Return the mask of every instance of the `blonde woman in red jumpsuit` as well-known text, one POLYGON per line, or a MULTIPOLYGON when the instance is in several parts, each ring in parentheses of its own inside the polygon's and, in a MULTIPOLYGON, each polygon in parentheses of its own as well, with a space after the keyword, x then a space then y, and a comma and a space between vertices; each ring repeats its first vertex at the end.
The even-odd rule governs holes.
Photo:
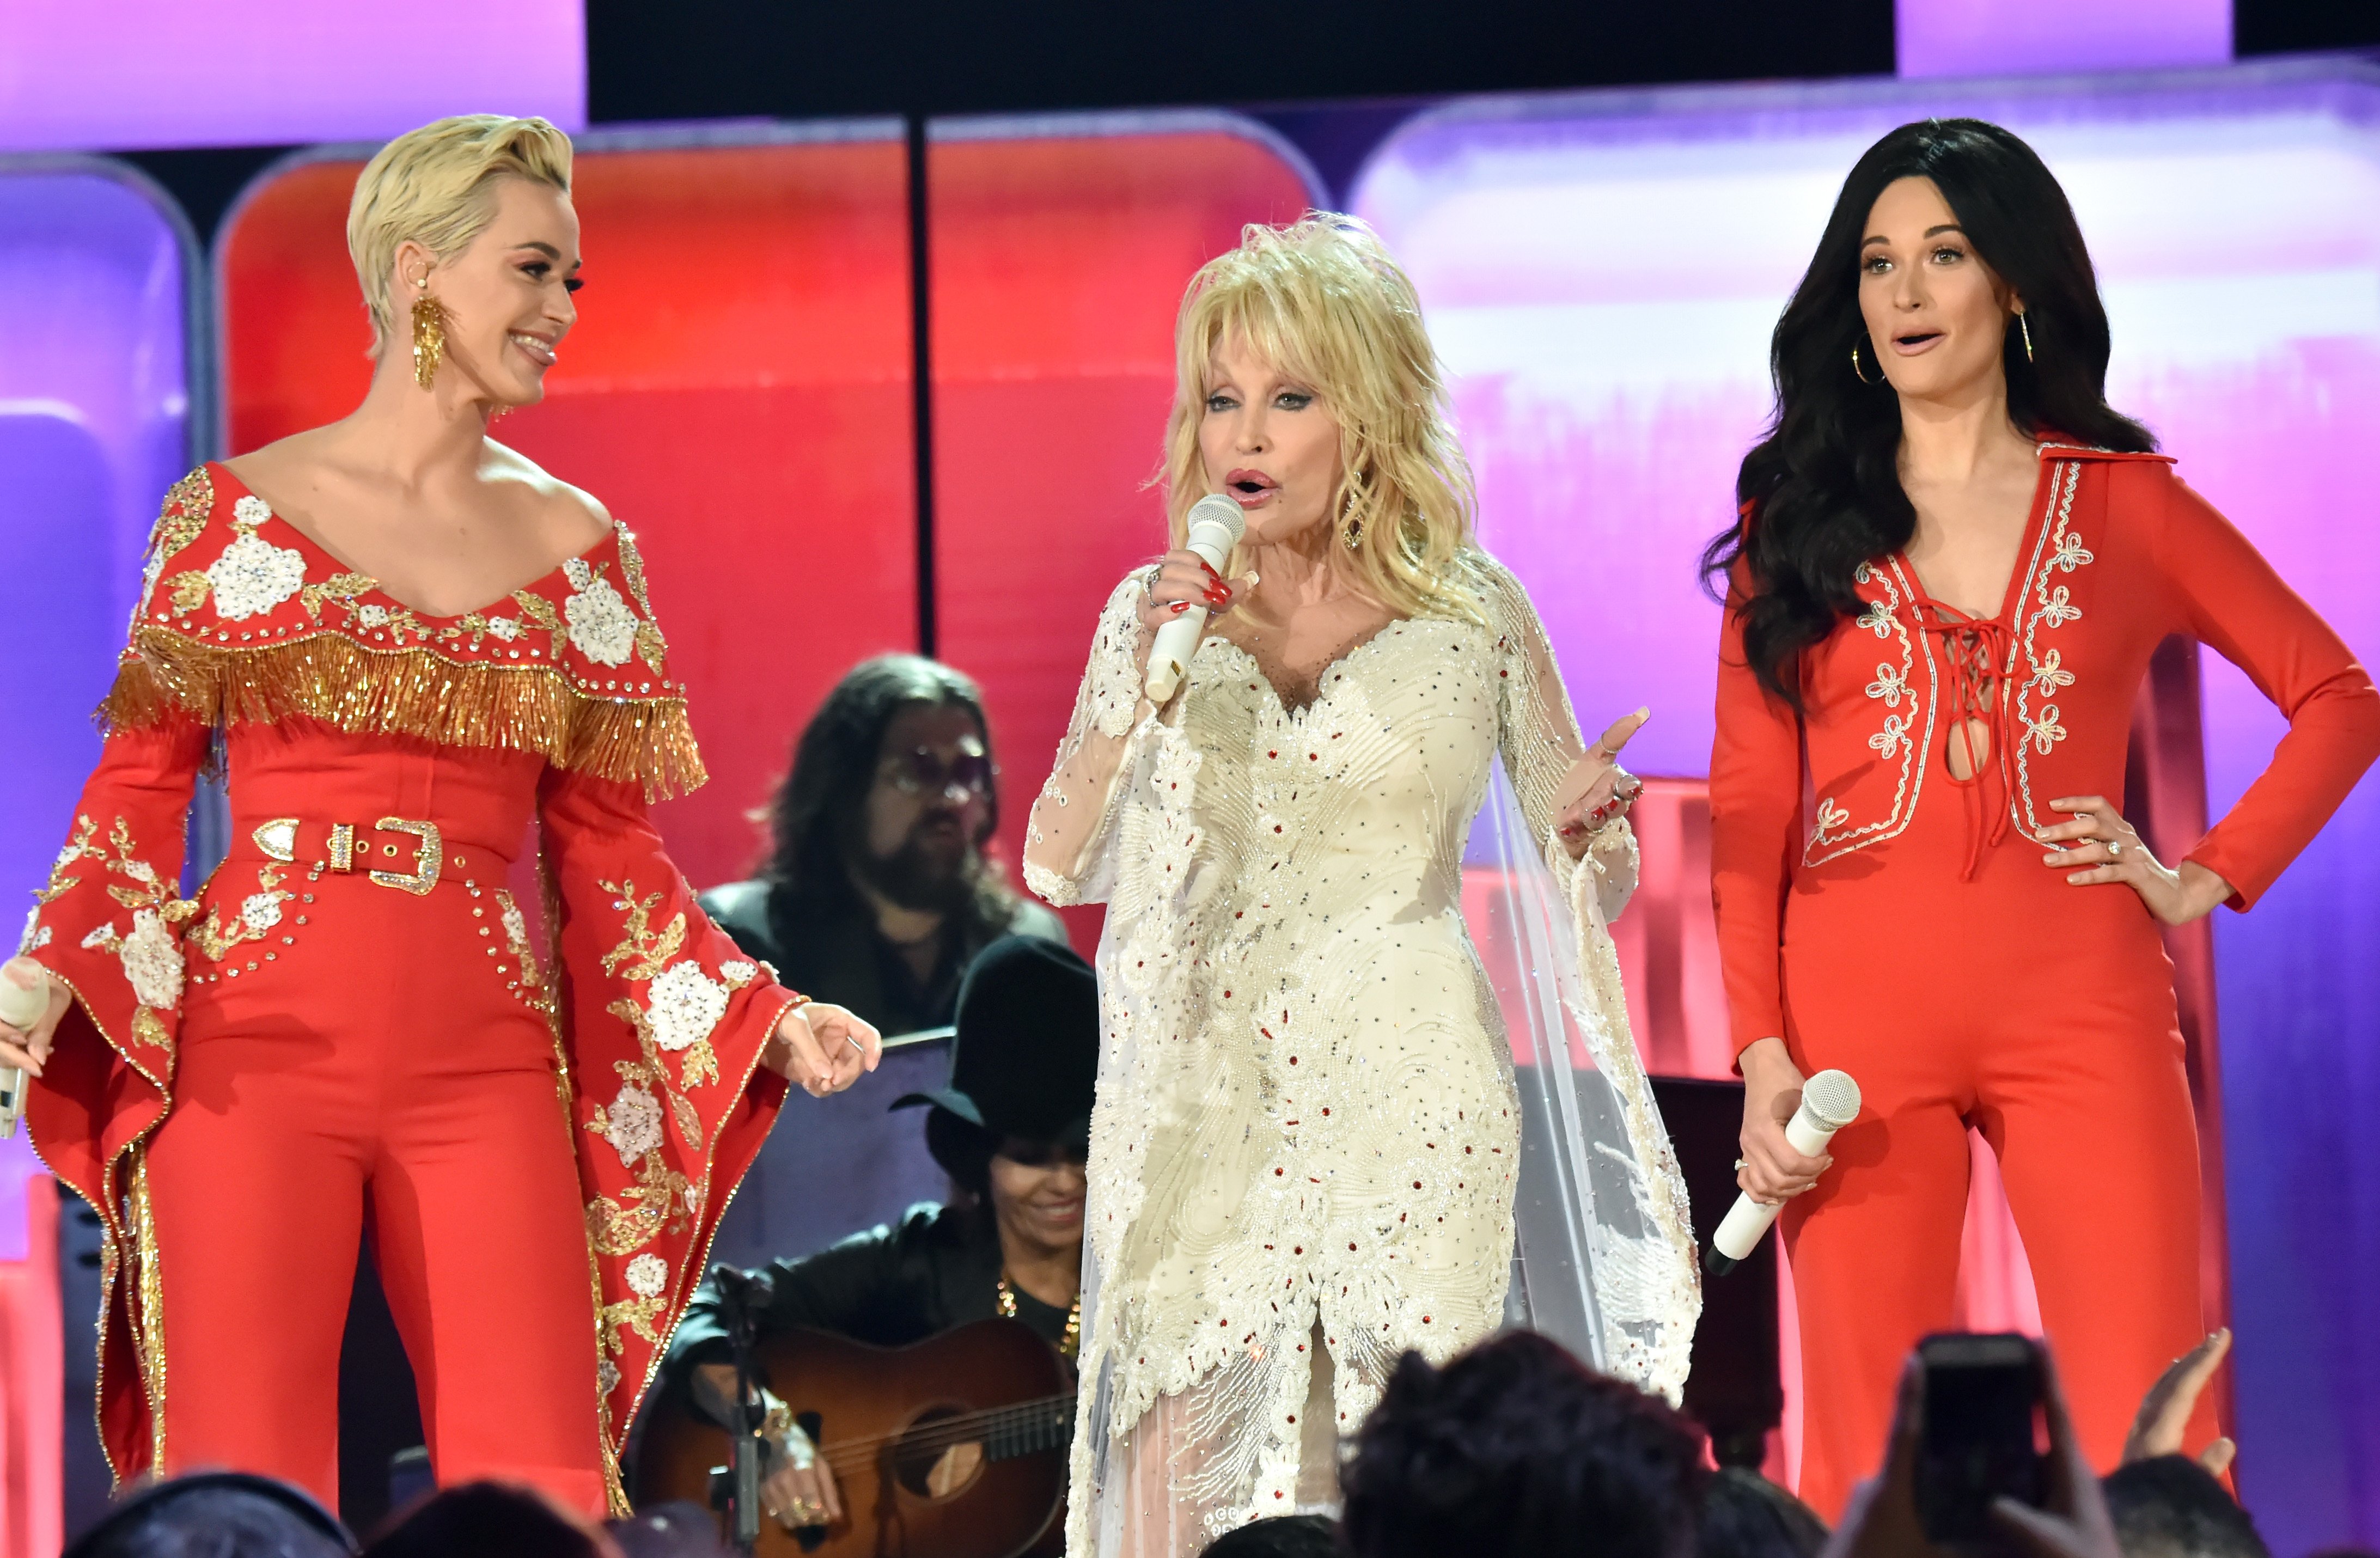
MULTIPOLYGON (((1973 1126, 1998 1155, 2078 1427, 2095 1463, 2111 1466, 2143 1393, 2202 1336, 2198 1149, 2162 927, 2254 904, 2380 753, 2380 696, 2341 640, 2101 396, 2109 338, 2079 231, 2054 178, 2020 140, 1993 126, 1957 120, 1904 126, 1855 167, 1775 340, 1779 423, 1743 464, 1742 527, 1716 541, 1706 560, 1729 578, 1711 780, 1714 887, 1733 1033, 1747 1094, 1741 1185, 1759 1199, 1790 1200, 1781 1222, 1801 1320, 1804 1497, 1830 1518, 1879 1459, 1905 1353, 1951 1321, 1973 1126), (2291 722, 2265 774, 2177 867, 2158 862, 2119 810, 2132 706, 2155 649, 2176 633, 2204 642, 2244 668, 2291 722), (1836 1066, 1860 1082, 1864 1107, 1821 1160, 1795 1153, 1781 1133, 1805 1074, 1836 1066)), ((2188 1442, 2204 1449, 2218 1430, 2203 1405, 2188 1442)))
POLYGON ((703 777, 633 539, 594 503, 485 436, 492 414, 534 400, 576 314, 568 140, 543 121, 478 116, 435 123, 384 148, 360 177, 349 234, 383 348, 367 400, 346 420, 193 472, 166 495, 118 678, 101 712, 108 739, 21 943, 52 983, 51 1013, 29 1033, 0 1028, 0 1060, 36 1071, 27 1122, 43 1160, 100 1211, 106 1230, 100 1427, 118 1477, 221 1465, 284 1477, 335 1498, 338 1347, 359 1237, 367 1234, 416 1373, 436 1475, 526 1480, 592 1513, 620 1505, 619 1447, 728 1199, 795 1078, 818 1094, 846 1085, 877 1058, 875 1032, 838 1008, 807 1004, 706 921, 649 820, 646 802, 703 777), (217 732, 227 761, 231 853, 191 899, 180 895, 185 809, 217 732))

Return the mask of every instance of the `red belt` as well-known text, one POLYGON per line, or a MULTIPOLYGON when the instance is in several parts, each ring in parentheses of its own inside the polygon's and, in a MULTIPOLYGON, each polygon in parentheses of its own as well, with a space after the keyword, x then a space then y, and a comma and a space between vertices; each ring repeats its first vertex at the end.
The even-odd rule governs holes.
MULTIPOLYGON (((441 830, 434 822, 387 816, 369 825, 342 822, 325 824, 321 858, 314 862, 315 870, 344 874, 364 869, 372 883, 424 896, 437 885, 445 861, 445 845, 441 830), (371 864, 375 852, 391 862, 404 859, 408 836, 411 853, 410 870, 376 869, 371 864), (378 834, 398 836, 374 842, 378 834)), ((298 862, 299 832, 312 825, 298 818, 285 817, 269 820, 252 830, 250 837, 264 857, 285 863, 298 862)))

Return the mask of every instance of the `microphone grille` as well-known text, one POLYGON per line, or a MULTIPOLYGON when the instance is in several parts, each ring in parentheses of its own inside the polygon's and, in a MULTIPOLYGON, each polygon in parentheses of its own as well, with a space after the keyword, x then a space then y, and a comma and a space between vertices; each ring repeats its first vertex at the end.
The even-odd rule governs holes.
POLYGON ((1185 532, 1202 524, 1219 525, 1227 532, 1232 544, 1237 545, 1244 537, 1245 527, 1245 515, 1236 502, 1222 493, 1210 493, 1197 500, 1186 517, 1185 532))
POLYGON ((1861 1094, 1857 1083, 1844 1071, 1831 1069, 1822 1071, 1808 1078, 1803 1085, 1802 1107, 1834 1128, 1840 1128, 1852 1123, 1858 1114, 1861 1103, 1861 1094))

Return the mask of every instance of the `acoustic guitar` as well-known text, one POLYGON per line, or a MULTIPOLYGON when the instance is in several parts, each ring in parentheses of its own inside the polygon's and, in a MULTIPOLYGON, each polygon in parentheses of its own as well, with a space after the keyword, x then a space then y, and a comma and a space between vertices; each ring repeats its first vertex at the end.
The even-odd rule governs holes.
MULTIPOLYGON (((802 1329, 763 1341, 755 1350, 758 1364, 835 1473, 844 1514, 832 1526, 789 1530, 764 1515, 756 1552, 766 1558, 1014 1558, 1062 1552, 1063 1503, 1076 1398, 1070 1367, 1050 1345, 1018 1321, 990 1318, 903 1348, 881 1348, 802 1329)), ((632 1483, 638 1505, 681 1499, 709 1504, 713 1475, 731 1461, 727 1431, 674 1402, 658 1399, 643 1430, 632 1483)))

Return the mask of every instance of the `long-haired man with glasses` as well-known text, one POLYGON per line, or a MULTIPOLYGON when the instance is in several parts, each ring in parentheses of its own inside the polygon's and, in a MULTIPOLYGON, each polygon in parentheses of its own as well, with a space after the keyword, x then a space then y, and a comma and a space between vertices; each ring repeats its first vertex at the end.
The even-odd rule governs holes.
POLYGON ((979 689, 970 677, 929 659, 894 653, 858 663, 831 692, 796 742, 792 770, 771 802, 772 852, 759 880, 723 885, 701 895, 703 907, 748 955, 768 960, 796 989, 847 1008, 889 1035, 948 1025, 965 968, 991 941, 1014 932, 1063 942, 1063 928, 1052 912, 1015 894, 982 854, 999 819, 998 774, 979 689))

